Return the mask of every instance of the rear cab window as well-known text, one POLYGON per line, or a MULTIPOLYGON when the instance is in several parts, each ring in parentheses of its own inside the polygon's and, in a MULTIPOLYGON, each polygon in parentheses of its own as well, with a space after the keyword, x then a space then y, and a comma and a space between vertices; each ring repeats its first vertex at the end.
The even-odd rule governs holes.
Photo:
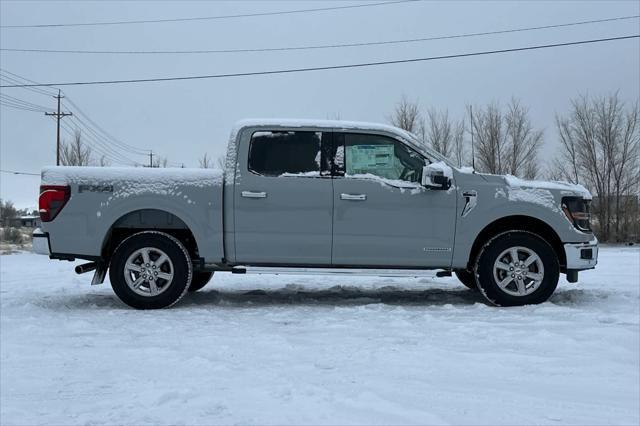
POLYGON ((274 130, 272 131, 257 131, 252 134, 249 147, 248 166, 249 171, 257 175, 275 177, 281 176, 288 177, 311 177, 328 176, 330 173, 328 152, 326 148, 330 148, 330 134, 325 132, 307 131, 274 130))

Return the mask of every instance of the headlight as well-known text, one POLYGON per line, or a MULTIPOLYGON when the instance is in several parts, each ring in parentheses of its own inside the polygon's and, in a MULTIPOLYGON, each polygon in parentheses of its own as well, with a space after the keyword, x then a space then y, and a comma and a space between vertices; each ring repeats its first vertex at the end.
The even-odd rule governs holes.
POLYGON ((570 222, 579 230, 587 232, 591 232, 590 217, 590 200, 586 200, 580 197, 564 197, 562 200, 562 210, 570 222))

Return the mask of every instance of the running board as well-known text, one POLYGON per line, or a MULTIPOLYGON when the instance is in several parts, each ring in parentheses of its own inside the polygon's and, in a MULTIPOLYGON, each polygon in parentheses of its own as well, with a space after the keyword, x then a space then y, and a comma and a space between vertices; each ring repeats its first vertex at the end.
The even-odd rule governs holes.
POLYGON ((436 277, 436 270, 392 269, 379 269, 357 268, 296 268, 266 267, 236 266, 231 269, 231 272, 237 274, 274 274, 313 275, 356 275, 369 276, 392 277, 436 277))

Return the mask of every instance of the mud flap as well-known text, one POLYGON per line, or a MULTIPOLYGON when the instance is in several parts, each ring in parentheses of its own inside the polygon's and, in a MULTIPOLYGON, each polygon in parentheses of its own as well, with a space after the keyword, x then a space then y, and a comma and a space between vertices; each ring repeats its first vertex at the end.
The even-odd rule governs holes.
POLYGON ((91 284, 92 286, 95 285, 103 284, 105 279, 108 268, 107 264, 103 262, 98 262, 97 265, 91 284))

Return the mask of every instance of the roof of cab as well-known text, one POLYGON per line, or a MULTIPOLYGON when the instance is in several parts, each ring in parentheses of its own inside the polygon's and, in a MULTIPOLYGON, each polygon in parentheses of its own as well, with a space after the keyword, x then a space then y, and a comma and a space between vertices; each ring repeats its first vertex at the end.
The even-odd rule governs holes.
POLYGON ((333 120, 297 119, 245 119, 239 121, 235 124, 234 128, 238 130, 247 127, 278 127, 293 128, 297 127, 304 128, 323 128, 332 129, 361 130, 378 131, 390 133, 396 135, 401 138, 415 143, 417 137, 406 131, 396 127, 384 124, 376 123, 351 121, 333 120))

